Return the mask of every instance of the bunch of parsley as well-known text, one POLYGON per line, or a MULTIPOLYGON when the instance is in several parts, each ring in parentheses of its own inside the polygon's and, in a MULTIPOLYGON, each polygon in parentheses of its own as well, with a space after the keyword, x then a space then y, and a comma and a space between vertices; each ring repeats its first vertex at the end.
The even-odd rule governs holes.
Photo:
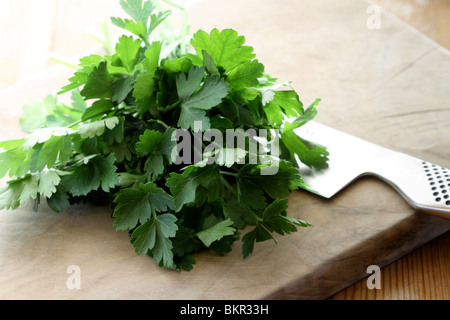
POLYGON ((242 231, 242 253, 244 258, 253 252, 255 242, 273 239, 273 232, 283 235, 296 231, 298 226, 310 226, 307 222, 286 216, 290 191, 303 185, 297 166, 298 159, 309 167, 324 168, 327 162, 327 151, 300 139, 293 131, 315 117, 317 101, 305 110, 296 92, 286 84, 280 85, 264 71, 264 66, 255 57, 252 47, 244 45, 245 39, 232 29, 195 32, 190 42, 190 51, 182 53, 181 45, 152 40, 151 34, 169 15, 168 11, 155 13, 155 3, 139 0, 121 0, 121 6, 131 19, 112 18, 113 24, 130 32, 119 38, 113 53, 106 55, 89 55, 80 60, 79 68, 58 94, 69 92, 72 98, 71 105, 59 104, 54 96, 47 97, 38 108, 34 105, 24 107, 24 115, 20 120, 22 128, 30 134, 22 139, 0 142, 0 178, 7 176, 11 178, 0 190, 0 209, 15 209, 33 200, 36 211, 42 199, 57 213, 80 201, 111 206, 115 229, 129 232, 132 245, 138 255, 148 254, 164 268, 190 270, 194 262, 191 253, 207 248, 220 255, 228 253, 242 231), (179 128, 193 134, 196 121, 203 130, 216 129, 224 133, 228 129, 268 129, 279 138, 280 154, 278 158, 260 158, 258 163, 243 163, 235 158, 219 161, 208 162, 208 153, 199 162, 186 165, 174 163, 172 153, 177 143, 171 135, 179 128), (275 175, 263 175, 261 170, 277 166, 275 175))

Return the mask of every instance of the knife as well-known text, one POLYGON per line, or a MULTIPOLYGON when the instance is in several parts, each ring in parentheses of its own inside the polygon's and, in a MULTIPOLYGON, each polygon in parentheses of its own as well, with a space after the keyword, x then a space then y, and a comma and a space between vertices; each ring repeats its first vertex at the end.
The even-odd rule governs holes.
POLYGON ((375 144, 319 123, 314 121, 309 121, 308 123, 296 129, 295 133, 302 139, 326 147, 329 154, 329 166, 325 169, 313 169, 299 162, 299 168, 305 183, 304 189, 326 198, 331 198, 341 190, 360 177, 367 175, 371 175, 383 180, 393 187, 406 201, 413 208, 423 212, 450 219, 450 170, 432 163, 375 144))

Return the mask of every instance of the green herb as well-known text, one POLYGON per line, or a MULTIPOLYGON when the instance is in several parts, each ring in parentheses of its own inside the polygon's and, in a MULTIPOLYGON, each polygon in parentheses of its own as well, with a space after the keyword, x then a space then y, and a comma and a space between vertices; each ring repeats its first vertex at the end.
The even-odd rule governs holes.
POLYGON ((130 18, 112 18, 112 23, 129 33, 120 37, 111 55, 88 55, 80 60, 79 67, 58 94, 70 93, 72 97, 71 105, 60 104, 56 95, 50 95, 41 102, 25 106, 20 125, 29 135, 22 139, 0 142, 0 179, 6 176, 11 179, 0 190, 0 209, 16 209, 32 200, 36 211, 43 200, 55 211, 60 212, 77 203, 84 202, 111 206, 114 228, 128 232, 136 254, 152 256, 162 268, 190 270, 195 262, 191 254, 208 248, 220 256, 230 252, 233 243, 242 236, 242 253, 244 258, 253 252, 255 243, 271 239, 275 241, 274 234, 286 235, 310 224, 287 216, 289 194, 303 184, 298 168, 297 158, 309 167, 324 168, 327 164, 327 150, 299 138, 293 131, 315 117, 318 100, 305 109, 297 94, 288 83, 277 84, 276 80, 265 73, 264 65, 257 60, 251 46, 245 45, 245 38, 232 29, 195 32, 188 44, 183 39, 166 41, 153 39, 154 30, 164 23, 170 12, 155 12, 157 6, 150 1, 134 0, 120 0, 121 5, 130 18), (266 149, 253 149, 261 145, 251 136, 242 134, 252 130, 256 133, 266 130, 266 149), (234 143, 243 137, 244 146, 225 143, 218 138, 231 132, 234 143), (278 142, 278 154, 268 153, 278 142))

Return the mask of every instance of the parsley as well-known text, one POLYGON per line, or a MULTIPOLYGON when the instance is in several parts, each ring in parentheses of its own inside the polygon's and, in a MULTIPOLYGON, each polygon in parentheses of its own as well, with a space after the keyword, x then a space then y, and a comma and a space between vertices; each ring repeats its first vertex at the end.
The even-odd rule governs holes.
POLYGON ((242 254, 244 258, 252 253, 257 242, 274 239, 274 234, 284 235, 297 231, 297 227, 308 227, 309 223, 287 216, 289 194, 303 184, 296 158, 310 167, 323 168, 327 165, 327 150, 298 138, 294 130, 316 117, 318 100, 305 109, 296 92, 286 83, 279 84, 265 72, 264 65, 258 61, 252 47, 245 44, 245 38, 232 29, 205 31, 201 30, 194 33, 189 43, 183 43, 184 38, 166 40, 152 37, 155 29, 164 23, 170 12, 155 12, 156 7, 151 1, 121 0, 120 4, 130 18, 112 18, 112 23, 128 32, 118 39, 113 52, 104 56, 92 55, 80 59, 79 68, 57 95, 49 95, 43 101, 24 106, 20 124, 28 136, 22 139, 0 142, 0 178, 8 177, 9 181, 0 190, 0 209, 16 209, 32 200, 36 211, 43 200, 56 212, 63 211, 73 204, 85 201, 111 206, 114 228, 128 232, 136 254, 151 256, 162 268, 191 270, 195 261, 192 256, 196 251, 208 249, 223 256, 232 250, 232 244, 242 236, 242 254), (257 142, 243 133, 250 131, 269 130, 266 139, 268 149, 279 144, 280 154, 258 157, 257 142), (231 130, 236 134, 231 138, 242 141, 243 145, 230 145, 221 140, 231 130), (58 95, 71 94, 71 104, 58 103, 58 95), (188 139, 181 151, 175 136, 181 131, 183 140, 188 139), (194 160, 188 163, 173 160, 180 151, 183 159, 194 160))

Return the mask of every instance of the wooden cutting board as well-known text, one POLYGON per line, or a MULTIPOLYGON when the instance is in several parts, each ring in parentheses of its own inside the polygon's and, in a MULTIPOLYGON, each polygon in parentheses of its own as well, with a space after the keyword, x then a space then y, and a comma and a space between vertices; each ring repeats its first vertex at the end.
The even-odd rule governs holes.
MULTIPOLYGON (((195 255, 196 265, 191 272, 177 272, 160 269, 150 258, 135 256, 126 233, 114 231, 109 209, 86 205, 73 207, 61 214, 54 213, 43 206, 37 214, 28 205, 14 212, 0 211, 0 298, 7 299, 324 299, 368 275, 367 267, 371 265, 382 267, 450 229, 450 221, 413 211, 391 187, 374 178, 362 178, 329 201, 303 191, 292 192, 288 214, 308 221, 314 225, 288 236, 276 238, 277 242, 258 243, 252 256, 245 260, 241 259, 240 242, 235 243, 233 252, 222 258, 206 251, 195 255), (69 289, 71 266, 76 266, 81 278, 80 289, 69 289)), ((450 168, 450 54, 443 48, 387 14, 381 12, 379 29, 368 29, 367 20, 374 18, 368 2, 347 0, 294 1, 246 0, 208 0, 191 7, 190 18, 192 29, 231 28, 239 31, 254 48, 258 58, 266 67, 267 72, 281 81, 291 80, 305 105, 321 97, 317 121, 376 143, 450 168)), ((47 93, 55 93, 73 72, 63 67, 55 67, 48 72, 0 92, 0 140, 23 137, 17 122, 23 104, 42 99, 47 93)))

